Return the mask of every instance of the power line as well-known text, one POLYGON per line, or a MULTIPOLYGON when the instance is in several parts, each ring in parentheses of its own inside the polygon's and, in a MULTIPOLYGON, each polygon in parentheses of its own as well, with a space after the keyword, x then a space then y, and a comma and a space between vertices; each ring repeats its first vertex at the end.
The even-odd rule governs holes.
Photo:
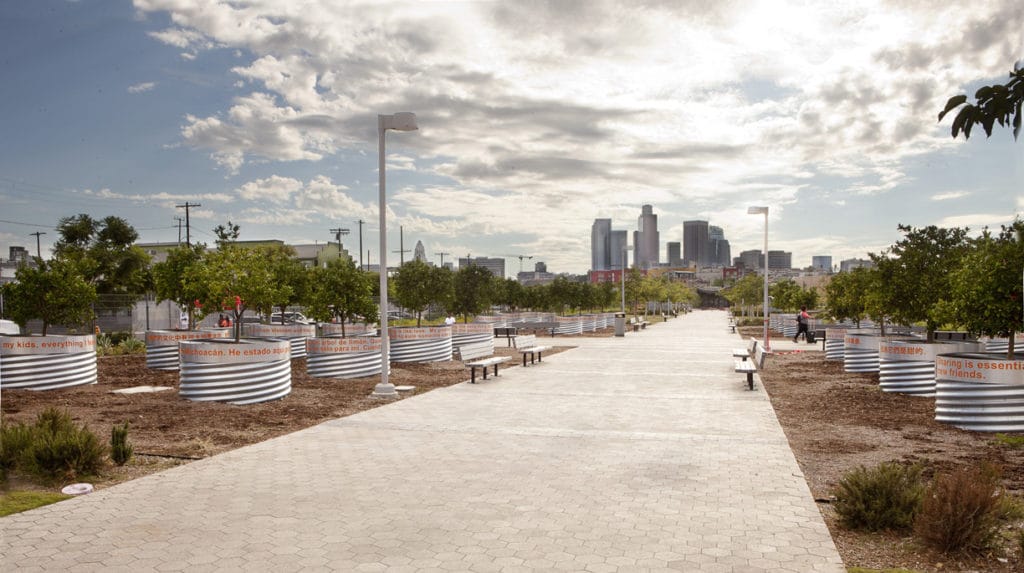
POLYGON ((47 225, 28 223, 19 222, 6 220, 0 220, 0 223, 4 223, 18 225, 35 227, 51 229, 56 229, 56 227, 52 225, 47 225))
POLYGON ((186 244, 191 245, 190 238, 190 228, 189 211, 190 207, 200 207, 202 204, 193 204, 186 201, 184 205, 176 205, 176 208, 185 208, 186 238, 186 244))

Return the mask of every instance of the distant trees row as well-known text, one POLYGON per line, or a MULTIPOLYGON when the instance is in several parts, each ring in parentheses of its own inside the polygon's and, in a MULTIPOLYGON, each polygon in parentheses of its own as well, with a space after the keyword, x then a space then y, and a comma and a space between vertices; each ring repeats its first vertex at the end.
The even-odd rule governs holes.
MULTIPOLYGON (((113 216, 99 221, 84 215, 62 219, 58 227, 60 235, 51 261, 36 260, 36 267, 25 265, 17 271, 17 281, 3 287, 7 314, 23 327, 31 319, 42 319, 44 335, 50 325, 80 326, 92 320, 92 305, 100 294, 138 295, 153 291, 159 301, 171 300, 187 311, 191 327, 207 313, 226 313, 232 316, 238 339, 242 319, 250 309, 266 317, 276 310, 301 305, 309 317, 322 321, 378 321, 379 275, 358 269, 351 260, 334 259, 322 267, 306 268, 288 246, 242 247, 236 243, 239 227, 229 222, 216 228, 218 249, 207 249, 203 244, 185 245, 171 250, 165 261, 149 266, 150 257, 134 245, 138 233, 124 220, 113 216)), ((415 314, 418 325, 429 308, 458 314, 466 321, 496 305, 508 310, 530 309, 562 313, 592 311, 617 307, 621 294, 616 283, 590 284, 559 277, 547 285, 526 287, 514 280, 496 277, 483 267, 467 266, 454 271, 413 260, 402 265, 389 282, 389 295, 398 305, 415 314)), ((645 308, 648 301, 695 304, 697 297, 693 289, 632 270, 625 279, 626 298, 634 310, 645 308)))

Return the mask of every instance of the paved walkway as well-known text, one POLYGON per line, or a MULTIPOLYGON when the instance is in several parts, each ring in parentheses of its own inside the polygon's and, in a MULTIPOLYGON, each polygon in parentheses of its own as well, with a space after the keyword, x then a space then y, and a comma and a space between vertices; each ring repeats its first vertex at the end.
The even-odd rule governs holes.
POLYGON ((728 334, 724 312, 699 311, 623 338, 572 339, 580 348, 545 358, 542 365, 510 369, 483 383, 457 385, 33 511, 0 519, 0 563, 5 570, 116 571, 178 570, 243 571, 536 571, 844 571, 842 564, 763 390, 747 392, 743 375, 733 373, 730 349, 742 344, 737 334, 728 334))

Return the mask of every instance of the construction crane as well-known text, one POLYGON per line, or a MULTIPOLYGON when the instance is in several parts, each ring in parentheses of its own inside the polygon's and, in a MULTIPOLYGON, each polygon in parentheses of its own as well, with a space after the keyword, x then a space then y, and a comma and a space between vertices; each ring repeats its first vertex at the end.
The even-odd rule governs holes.
POLYGON ((501 256, 505 257, 514 258, 518 258, 520 263, 520 272, 523 272, 523 259, 532 259, 534 256, 530 255, 506 254, 501 256))
POLYGON ((450 255, 452 253, 444 252, 438 252, 433 254, 441 256, 440 257, 440 267, 444 267, 444 258, 446 255, 450 255))

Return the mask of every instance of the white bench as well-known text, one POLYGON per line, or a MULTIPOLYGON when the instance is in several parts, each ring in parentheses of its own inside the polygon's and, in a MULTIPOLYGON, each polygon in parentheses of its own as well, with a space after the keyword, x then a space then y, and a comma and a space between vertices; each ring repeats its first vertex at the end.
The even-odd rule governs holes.
POLYGON ((757 372, 763 370, 766 357, 771 353, 766 351, 762 345, 756 345, 756 349, 753 353, 753 360, 749 361, 744 360, 734 362, 735 372, 746 374, 748 389, 753 391, 754 387, 753 375, 757 372))
POLYGON ((552 347, 539 345, 538 346, 535 335, 518 335, 515 340, 516 349, 522 355, 523 365, 525 368, 527 354, 530 354, 530 363, 534 364, 534 358, 538 362, 542 362, 542 353, 552 347))
POLYGON ((487 342, 469 343, 458 346, 457 351, 460 359, 465 365, 471 369, 471 383, 475 383, 475 373, 477 368, 481 368, 483 373, 483 379, 486 380, 488 375, 488 367, 494 366, 494 375, 498 377, 498 364, 510 359, 506 356, 492 356, 494 349, 493 342, 487 342))
POLYGON ((746 362, 747 357, 754 354, 758 346, 758 342, 756 338, 752 337, 751 336, 750 341, 749 348, 736 348, 732 349, 732 356, 735 358, 739 358, 746 362))
POLYGON ((636 319, 631 319, 629 323, 633 331, 637 332, 641 329, 645 329, 648 324, 648 321, 639 319, 640 318, 634 318, 636 319))

